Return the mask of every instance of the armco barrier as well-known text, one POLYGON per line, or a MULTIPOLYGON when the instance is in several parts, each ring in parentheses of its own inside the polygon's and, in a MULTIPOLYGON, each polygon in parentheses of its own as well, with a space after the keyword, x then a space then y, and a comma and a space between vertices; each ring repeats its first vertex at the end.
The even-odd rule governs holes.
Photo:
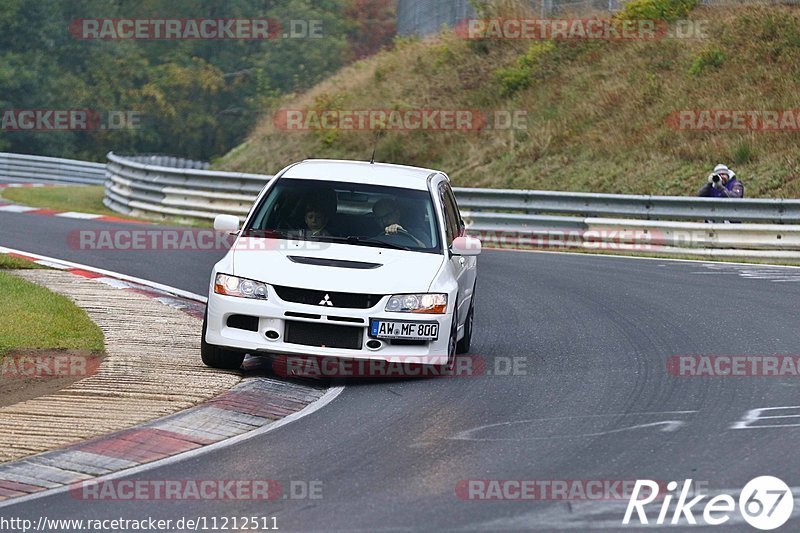
POLYGON ((708 249, 800 250, 800 225, 746 224, 704 224, 680 222, 630 220, 595 218, 586 218, 587 231, 602 238, 626 241, 635 244, 650 243, 660 246, 683 248, 708 249))
POLYGON ((544 213, 576 215, 587 217, 601 216, 627 218, 639 218, 651 220, 703 220, 708 219, 716 221, 733 220, 748 222, 763 222, 779 224, 800 224, 800 200, 768 199, 725 199, 640 195, 623 195, 545 191, 486 189, 455 188, 460 208, 467 210, 496 212, 501 211, 511 211, 527 213, 544 213))
POLYGON ((268 181, 270 176, 251 174, 211 171, 192 168, 178 168, 152 164, 146 159, 128 158, 109 153, 106 169, 107 177, 104 204, 111 209, 124 214, 151 216, 173 216, 212 219, 218 214, 246 215, 255 197, 268 181))
POLYGON ((159 154, 137 154, 139 155, 125 157, 129 161, 162 167, 190 169, 207 170, 210 168, 210 163, 202 161, 193 160, 184 158, 159 154))
MULTIPOLYGON (((558 248, 552 245, 554 239, 578 240, 580 247, 613 249, 613 245, 630 245, 636 249, 692 255, 754 257, 800 259, 800 200, 738 199, 621 195, 543 191, 456 188, 455 192, 470 232, 480 236, 490 245, 517 247, 558 248)), ((149 216, 182 216, 209 220, 221 213, 245 216, 258 193, 272 176, 179 168, 151 164, 152 159, 127 158, 108 153, 105 205, 121 213, 149 216)))
POLYGON ((0 152, 0 182, 11 182, 16 183, 39 182, 59 184, 75 184, 102 185, 105 179, 105 165, 101 163, 96 163, 67 159, 0 152))

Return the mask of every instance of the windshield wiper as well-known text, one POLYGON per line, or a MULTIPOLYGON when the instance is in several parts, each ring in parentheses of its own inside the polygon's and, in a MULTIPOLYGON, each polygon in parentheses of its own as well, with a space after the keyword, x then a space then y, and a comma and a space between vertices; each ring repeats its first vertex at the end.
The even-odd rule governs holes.
POLYGON ((413 251, 413 249, 411 248, 395 244, 372 238, 353 236, 349 236, 344 238, 348 243, 357 244, 395 249, 407 251, 413 251))
POLYGON ((243 231, 241 236, 252 238, 269 238, 273 239, 278 238, 290 238, 289 233, 283 230, 265 229, 255 229, 251 228, 243 231))

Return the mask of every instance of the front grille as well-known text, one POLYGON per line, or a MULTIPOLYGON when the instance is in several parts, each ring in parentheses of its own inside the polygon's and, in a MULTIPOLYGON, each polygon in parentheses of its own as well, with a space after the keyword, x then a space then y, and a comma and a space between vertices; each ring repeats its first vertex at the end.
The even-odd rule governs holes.
POLYGON ((383 295, 352 293, 330 292, 279 286, 273 286, 278 296, 284 301, 309 305, 339 308, 368 309, 373 307, 378 304, 383 295), (325 300, 333 305, 321 304, 325 300))
POLYGON ((330 321, 343 322, 359 324, 364 324, 365 320, 361 318, 345 317, 334 316, 328 315, 327 318, 330 321))
POLYGON ((309 346, 359 350, 362 346, 363 328, 314 323, 287 321, 284 339, 287 343, 309 346))
POLYGON ((283 314, 288 317, 301 318, 315 320, 320 320, 322 315, 315 314, 301 313, 288 311, 283 314))
POLYGON ((393 339, 389 341, 391 345, 396 346, 420 346, 424 345, 429 341, 420 340, 396 339, 393 339))

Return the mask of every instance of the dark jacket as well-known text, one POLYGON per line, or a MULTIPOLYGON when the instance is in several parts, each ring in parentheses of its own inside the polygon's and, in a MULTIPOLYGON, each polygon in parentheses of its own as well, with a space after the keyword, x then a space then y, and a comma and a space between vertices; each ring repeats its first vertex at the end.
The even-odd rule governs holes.
POLYGON ((744 198, 744 187, 741 181, 734 177, 733 177, 721 189, 714 188, 712 184, 708 183, 700 189, 698 196, 704 197, 725 198, 744 198))

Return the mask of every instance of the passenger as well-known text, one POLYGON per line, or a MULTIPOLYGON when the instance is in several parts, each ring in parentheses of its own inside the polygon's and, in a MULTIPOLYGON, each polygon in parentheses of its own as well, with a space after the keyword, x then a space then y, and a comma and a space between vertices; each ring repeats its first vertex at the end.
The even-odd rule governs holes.
POLYGON ((337 203, 334 191, 321 191, 307 198, 305 208, 305 223, 308 231, 310 231, 312 236, 332 236, 328 227, 337 210, 337 203))

